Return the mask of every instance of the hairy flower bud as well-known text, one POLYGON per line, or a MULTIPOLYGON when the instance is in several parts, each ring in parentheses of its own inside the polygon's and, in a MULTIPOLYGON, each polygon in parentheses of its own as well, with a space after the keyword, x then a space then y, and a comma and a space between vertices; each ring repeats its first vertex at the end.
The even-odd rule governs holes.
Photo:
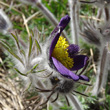
POLYGON ((3 34, 7 33, 8 30, 12 28, 12 25, 8 17, 1 8, 0 11, 0 32, 4 33, 3 34))

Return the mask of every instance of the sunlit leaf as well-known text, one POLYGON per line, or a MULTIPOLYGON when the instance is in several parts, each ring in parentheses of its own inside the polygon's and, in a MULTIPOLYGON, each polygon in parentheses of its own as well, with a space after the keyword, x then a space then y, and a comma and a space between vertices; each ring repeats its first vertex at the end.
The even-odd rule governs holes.
POLYGON ((41 48, 37 40, 35 39, 36 46, 39 50, 41 53, 41 48))
POLYGON ((19 49, 20 50, 19 42, 17 37, 12 33, 11 34, 13 38, 14 38, 19 49))
POLYGON ((45 71, 47 69, 42 69, 44 70, 35 71, 32 73, 37 73, 45 71))
POLYGON ((29 52, 28 57, 30 57, 32 49, 32 37, 30 35, 29 40, 29 52))
POLYGON ((27 75, 22 73, 16 68, 14 68, 20 75, 27 76, 27 75))
POLYGON ((37 64, 33 67, 33 69, 37 69, 35 68, 39 65, 37 64))
POLYGON ((1 40, 0 43, 9 53, 17 59, 23 64, 24 64, 20 57, 13 52, 13 50, 5 41, 1 40))

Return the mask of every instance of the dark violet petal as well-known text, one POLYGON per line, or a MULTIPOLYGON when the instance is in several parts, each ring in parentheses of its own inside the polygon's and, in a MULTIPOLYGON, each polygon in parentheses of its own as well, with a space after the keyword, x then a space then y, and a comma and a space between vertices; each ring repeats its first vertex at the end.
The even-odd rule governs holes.
POLYGON ((50 45, 49 56, 49 60, 51 57, 51 55, 59 38, 61 33, 67 25, 69 23, 70 19, 70 18, 67 14, 65 17, 61 18, 61 19, 58 25, 53 31, 54 32, 52 32, 50 37, 53 39, 50 45))
POLYGON ((89 78, 88 77, 84 75, 80 75, 79 78, 80 80, 84 80, 89 82, 89 78))
POLYGON ((60 32, 61 34, 61 27, 57 26, 52 32, 50 37, 54 37, 56 33, 60 32))
POLYGON ((66 16, 62 17, 59 23, 53 31, 52 31, 51 36, 54 36, 52 34, 56 34, 54 33, 58 32, 59 28, 60 29, 61 33, 68 24, 70 20, 70 18, 67 14, 66 16))
POLYGON ((78 70, 84 67, 87 62, 88 58, 86 55, 76 55, 73 59, 74 63, 72 68, 70 69, 72 70, 75 71, 73 70, 78 70))
POLYGON ((78 53, 79 49, 80 49, 78 45, 72 44, 70 44, 68 48, 67 47, 69 55, 72 59, 74 56, 74 55, 78 53))
POLYGON ((69 74, 68 78, 69 77, 71 78, 75 81, 78 81, 79 80, 79 76, 72 72, 73 71, 68 70, 69 74))
POLYGON ((66 27, 70 20, 70 18, 67 14, 66 16, 62 17, 60 21, 58 26, 62 27, 62 30, 66 27))
POLYGON ((53 39, 50 46, 49 55, 49 60, 51 57, 51 55, 53 51, 58 40, 60 36, 60 33, 57 33, 53 39))
POLYGON ((56 59, 53 57, 52 56, 53 63, 56 68, 60 74, 68 78, 70 78, 76 81, 79 80, 79 76, 74 73, 68 69, 63 65, 56 59))

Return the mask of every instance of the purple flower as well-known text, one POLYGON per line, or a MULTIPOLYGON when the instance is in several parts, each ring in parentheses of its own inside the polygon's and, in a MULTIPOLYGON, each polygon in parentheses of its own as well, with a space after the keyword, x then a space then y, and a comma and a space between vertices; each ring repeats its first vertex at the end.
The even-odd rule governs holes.
POLYGON ((49 49, 49 59, 52 63, 56 69, 59 73, 67 78, 72 79, 76 81, 80 79, 82 80, 89 81, 88 77, 85 76, 80 74, 80 75, 75 74, 73 71, 77 71, 82 68, 87 64, 88 58, 86 55, 78 55, 80 49, 78 45, 73 44, 69 44, 66 38, 65 38, 61 36, 60 36, 62 31, 63 31, 65 27, 66 27, 70 20, 70 17, 67 15, 61 19, 58 25, 53 31, 51 34, 52 41, 50 46, 49 49))

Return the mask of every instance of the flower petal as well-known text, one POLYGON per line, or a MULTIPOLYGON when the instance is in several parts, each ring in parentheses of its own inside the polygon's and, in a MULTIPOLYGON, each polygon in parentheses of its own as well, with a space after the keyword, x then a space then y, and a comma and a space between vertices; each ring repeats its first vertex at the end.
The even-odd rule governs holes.
POLYGON ((89 78, 88 77, 84 75, 80 75, 79 78, 79 79, 87 81, 89 81, 89 78))
POLYGON ((49 60, 51 57, 51 55, 54 49, 57 42, 59 38, 61 33, 57 33, 53 39, 50 46, 49 53, 49 60))
POLYGON ((58 26, 62 27, 62 30, 66 27, 70 20, 70 18, 67 14, 66 16, 62 17, 60 21, 58 26))
POLYGON ((53 33, 54 35, 59 29, 60 27, 61 31, 61 33, 68 24, 70 20, 70 18, 67 14, 66 16, 62 17, 57 27, 52 31, 51 35, 51 37, 53 33))
POLYGON ((72 44, 70 44, 68 48, 67 47, 69 55, 72 59, 74 56, 74 55, 78 53, 79 49, 80 49, 78 45, 72 44))
POLYGON ((78 70, 84 67, 87 62, 88 58, 86 55, 78 55, 73 58, 74 64, 72 68, 71 69, 71 70, 75 71, 73 70, 78 70))
POLYGON ((79 80, 79 76, 74 73, 68 69, 63 65, 56 59, 53 57, 52 58, 54 65, 61 75, 66 76, 64 77, 70 78, 76 81, 79 80))
POLYGON ((49 53, 49 58, 50 58, 54 48, 55 48, 55 46, 59 38, 61 33, 67 25, 69 23, 70 19, 70 18, 67 14, 65 17, 61 18, 61 19, 58 25, 53 31, 51 34, 51 38, 53 39, 51 43, 49 53), (55 38, 53 38, 53 37, 54 37, 55 38))

